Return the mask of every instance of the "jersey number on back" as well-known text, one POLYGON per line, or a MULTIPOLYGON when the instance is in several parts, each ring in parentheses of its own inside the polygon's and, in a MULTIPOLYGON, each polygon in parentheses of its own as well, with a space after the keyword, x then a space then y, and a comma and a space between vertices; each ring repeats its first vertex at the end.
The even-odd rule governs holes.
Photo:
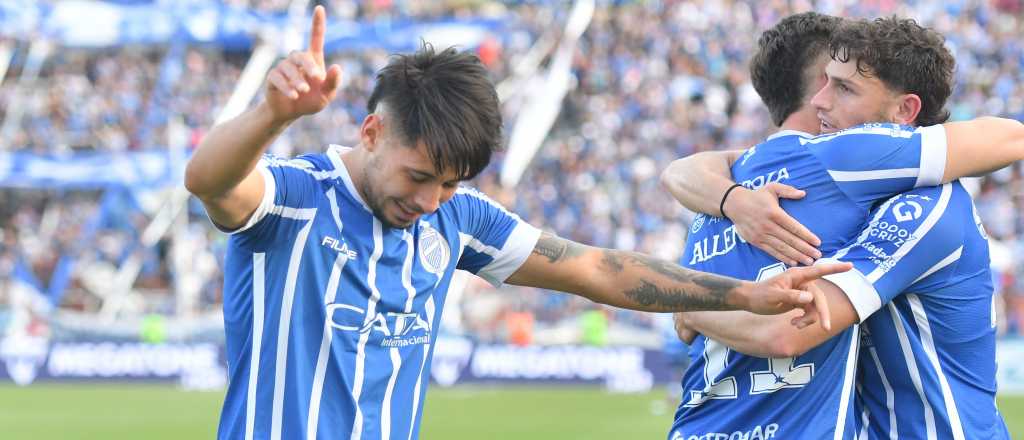
MULTIPOLYGON (((735 376, 719 377, 726 369, 731 349, 707 337, 703 355, 705 362, 703 375, 706 384, 703 390, 691 390, 685 407, 696 407, 711 399, 738 399, 738 386, 735 376)), ((795 358, 767 358, 767 370, 750 371, 751 380, 750 395, 769 393, 786 388, 798 388, 807 385, 814 375, 814 363, 808 363, 794 366, 795 358)), ((786 268, 782 262, 762 268, 759 272, 757 282, 782 273, 786 268)))

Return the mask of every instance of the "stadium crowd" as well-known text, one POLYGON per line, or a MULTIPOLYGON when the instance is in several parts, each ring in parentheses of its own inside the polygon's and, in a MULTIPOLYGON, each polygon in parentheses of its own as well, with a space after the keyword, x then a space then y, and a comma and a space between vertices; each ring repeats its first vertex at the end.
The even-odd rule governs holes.
MULTIPOLYGON (((644 252, 673 260, 678 259, 691 216, 658 186, 658 174, 671 160, 700 151, 751 146, 774 129, 748 78, 747 62, 758 33, 792 12, 811 9, 846 17, 869 17, 895 14, 912 17, 944 34, 958 62, 956 84, 948 106, 954 120, 989 114, 1024 119, 1024 20, 1021 0, 929 2, 855 1, 664 1, 648 2, 602 1, 578 47, 571 67, 576 81, 547 140, 516 188, 502 188, 497 181, 502 155, 473 184, 535 225, 585 243, 644 252)), ((186 129, 185 146, 194 148, 232 92, 248 55, 206 47, 188 47, 181 56, 178 75, 161 75, 168 47, 123 47, 103 50, 53 50, 37 79, 26 85, 18 81, 23 66, 15 62, 0 84, 0 120, 6 120, 15 105, 21 110, 13 135, 2 141, 9 150, 48 154, 79 150, 114 151, 161 148, 174 142, 168 121, 179 121, 186 129)), ((78 265, 62 307, 90 311, 97 305, 87 292, 131 252, 146 221, 139 208, 125 206, 125 221, 100 225, 91 245, 78 244, 75 239, 99 204, 100 194, 3 188, 0 197, 0 297, 18 262, 25 262, 39 280, 49 280, 62 255, 71 252, 88 262, 78 265)), ((445 2, 329 0, 327 13, 356 20, 427 19, 455 15, 508 13, 515 31, 499 44, 490 39, 480 53, 498 83, 512 75, 512 64, 538 37, 565 22, 565 12, 543 2, 449 1, 445 2)), ((993 263, 1006 311, 1002 332, 1024 333, 1024 168, 1020 164, 977 181, 976 205, 991 238, 993 263)), ((525 312, 538 336, 573 327, 577 316, 594 306, 578 298, 513 287, 495 289, 473 280, 461 300, 462 324, 469 332, 488 342, 509 339, 525 312)), ((344 70, 343 91, 328 110, 293 125, 270 150, 283 157, 318 150, 326 143, 354 144, 375 71, 386 63, 387 53, 379 49, 330 55, 344 70)), ((199 205, 192 205, 193 225, 184 239, 191 255, 206 256, 178 265, 166 239, 147 251, 137 288, 168 293, 176 284, 175 266, 196 270, 194 261, 222 258, 225 238, 203 219, 199 205)), ((652 314, 605 310, 612 328, 649 330, 656 325, 652 314)), ((219 311, 219 275, 215 266, 196 281, 204 308, 219 311)), ((225 4, 272 13, 286 11, 289 0, 225 0, 225 4)), ((506 127, 510 130, 517 106, 508 105, 506 127)), ((157 307, 145 311, 169 313, 173 308, 157 307)), ((14 46, 25 51, 29 42, 18 41, 14 46)))

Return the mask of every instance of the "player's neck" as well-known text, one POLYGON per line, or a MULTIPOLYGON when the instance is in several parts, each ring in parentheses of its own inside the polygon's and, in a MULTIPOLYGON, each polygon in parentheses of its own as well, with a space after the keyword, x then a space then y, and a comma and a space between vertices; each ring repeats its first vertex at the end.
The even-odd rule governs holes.
POLYGON ((780 131, 791 130, 817 135, 820 131, 820 120, 817 116, 816 110, 808 105, 789 115, 779 127, 780 131))

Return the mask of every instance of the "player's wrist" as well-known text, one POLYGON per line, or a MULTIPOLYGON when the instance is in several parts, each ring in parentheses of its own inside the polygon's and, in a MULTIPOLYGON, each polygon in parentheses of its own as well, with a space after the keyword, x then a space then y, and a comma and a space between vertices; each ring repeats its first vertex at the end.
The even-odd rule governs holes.
POLYGON ((745 196, 744 192, 750 192, 750 190, 738 183, 735 183, 727 189, 724 193, 719 206, 720 213, 722 217, 731 219, 738 211, 737 199, 741 199, 745 196))
POLYGON ((730 291, 726 299, 726 304, 734 310, 743 310, 750 311, 753 297, 757 287, 757 283, 746 281, 741 281, 738 286, 737 286, 730 291))
POLYGON ((255 110, 262 117, 269 129, 273 132, 281 132, 299 117, 297 115, 285 114, 278 112, 270 102, 266 100, 264 100, 258 104, 255 110))

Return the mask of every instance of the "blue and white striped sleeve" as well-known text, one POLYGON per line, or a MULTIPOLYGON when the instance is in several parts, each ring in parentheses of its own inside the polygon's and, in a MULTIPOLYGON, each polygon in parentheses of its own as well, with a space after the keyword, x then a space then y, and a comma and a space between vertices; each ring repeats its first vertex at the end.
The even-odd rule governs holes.
POLYGON ((817 264, 841 261, 853 263, 854 267, 851 271, 824 277, 844 290, 862 321, 913 284, 956 262, 962 250, 965 221, 974 221, 967 194, 953 194, 962 190, 951 183, 936 187, 921 188, 889 199, 871 213, 867 226, 854 241, 827 258, 820 259, 817 264))
POLYGON ((483 194, 473 189, 460 187, 449 202, 453 204, 458 220, 461 252, 457 268, 471 272, 483 278, 495 286, 499 286, 523 264, 532 252, 540 236, 541 231, 527 223, 483 194))
POLYGON ((937 185, 941 183, 946 164, 947 144, 944 126, 940 125, 916 128, 894 124, 873 123, 859 126, 833 134, 801 140, 825 166, 832 178, 843 192, 854 201, 868 205, 914 188, 937 185))
POLYGON ((217 225, 221 230, 230 234, 243 234, 254 238, 271 237, 275 234, 281 218, 301 219, 311 216, 310 209, 315 208, 319 176, 329 174, 331 170, 322 170, 312 158, 302 158, 288 159, 266 154, 258 162, 256 170, 262 174, 264 182, 264 194, 257 208, 244 225, 236 229, 230 230, 217 225))

